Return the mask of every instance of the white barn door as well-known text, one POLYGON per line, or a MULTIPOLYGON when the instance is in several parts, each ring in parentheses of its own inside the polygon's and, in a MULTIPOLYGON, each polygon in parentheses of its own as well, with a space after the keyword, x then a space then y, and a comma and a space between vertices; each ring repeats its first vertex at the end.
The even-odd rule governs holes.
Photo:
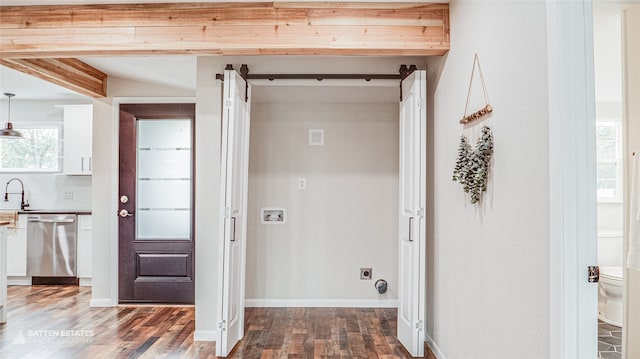
POLYGON ((224 100, 223 111, 221 174, 221 205, 219 261, 219 278, 221 291, 218 296, 218 339, 216 343, 216 356, 227 356, 244 336, 245 265, 246 257, 247 198, 248 186, 249 135, 250 123, 250 103, 246 98, 250 91, 244 79, 235 70, 225 70, 223 96, 224 100))
POLYGON ((424 356, 425 331, 424 333, 426 283, 425 276, 426 247, 424 214, 426 199, 426 71, 415 71, 402 81, 402 100, 400 106, 400 153, 399 196, 400 202, 399 225, 399 298, 397 323, 398 327, 398 339, 412 356, 424 356))

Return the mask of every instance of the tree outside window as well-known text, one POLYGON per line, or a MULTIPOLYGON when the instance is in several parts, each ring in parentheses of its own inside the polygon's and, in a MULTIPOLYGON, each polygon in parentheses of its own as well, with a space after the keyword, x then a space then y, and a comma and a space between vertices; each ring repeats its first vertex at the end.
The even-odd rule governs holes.
POLYGON ((23 134, 23 139, 0 139, 0 169, 4 172, 58 172, 60 167, 60 128, 57 126, 46 127, 43 126, 28 128, 15 128, 23 134))
POLYGON ((599 201, 610 202, 622 201, 622 177, 621 124, 621 120, 617 118, 600 118, 596 120, 596 146, 597 168, 597 195, 599 201))

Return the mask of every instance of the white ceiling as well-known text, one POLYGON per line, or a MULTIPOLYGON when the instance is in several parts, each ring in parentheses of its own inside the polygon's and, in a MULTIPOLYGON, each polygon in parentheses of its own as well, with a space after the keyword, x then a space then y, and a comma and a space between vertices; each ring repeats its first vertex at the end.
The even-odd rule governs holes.
POLYGON ((67 89, 39 79, 34 77, 11 69, 0 65, 0 93, 4 94, 8 92, 16 95, 14 100, 86 100, 87 97, 67 89))
MULTIPOLYGON (((157 56, 155 57, 102 57, 80 58, 84 62, 104 72, 108 75, 132 80, 173 87, 195 90, 196 80, 196 56, 157 56)), ((61 87, 0 65, 0 93, 10 92, 16 94, 15 100, 64 100, 87 99, 87 97, 61 87)))
POLYGON ((195 90, 196 82, 196 56, 150 56, 128 57, 93 57, 80 58, 78 59, 94 67, 111 76, 172 87, 195 90))

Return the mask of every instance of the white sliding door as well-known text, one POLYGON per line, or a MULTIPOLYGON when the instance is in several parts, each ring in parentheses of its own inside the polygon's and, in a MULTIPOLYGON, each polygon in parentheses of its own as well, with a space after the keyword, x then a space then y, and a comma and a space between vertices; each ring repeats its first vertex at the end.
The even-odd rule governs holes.
POLYGON ((221 171, 221 223, 219 259, 220 270, 218 271, 221 291, 218 297, 218 339, 216 343, 216 356, 227 356, 244 336, 244 314, 247 208, 250 115, 250 103, 247 99, 250 89, 243 78, 234 70, 224 70, 224 93, 221 171))
POLYGON ((426 71, 415 71, 402 81, 402 92, 403 98, 400 105, 400 152, 399 197, 400 201, 399 226, 399 268, 398 338, 412 356, 423 356, 425 336, 424 330, 425 310, 425 271, 426 249, 424 209, 426 200, 426 86, 426 71))

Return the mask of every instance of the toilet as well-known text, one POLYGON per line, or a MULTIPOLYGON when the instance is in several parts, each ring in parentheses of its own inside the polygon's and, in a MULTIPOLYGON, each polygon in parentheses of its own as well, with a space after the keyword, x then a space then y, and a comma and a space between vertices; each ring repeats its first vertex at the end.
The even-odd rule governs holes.
POLYGON ((623 292, 623 272, 622 267, 614 266, 616 267, 600 267, 599 294, 598 308, 599 310, 599 319, 607 323, 620 327, 622 326, 623 314, 623 302, 622 298, 623 292))
POLYGON ((599 314, 599 319, 609 324, 621 327, 623 318, 623 279, 622 256, 623 249, 622 234, 620 231, 598 231, 598 261, 600 269, 599 292, 598 308, 599 314))

